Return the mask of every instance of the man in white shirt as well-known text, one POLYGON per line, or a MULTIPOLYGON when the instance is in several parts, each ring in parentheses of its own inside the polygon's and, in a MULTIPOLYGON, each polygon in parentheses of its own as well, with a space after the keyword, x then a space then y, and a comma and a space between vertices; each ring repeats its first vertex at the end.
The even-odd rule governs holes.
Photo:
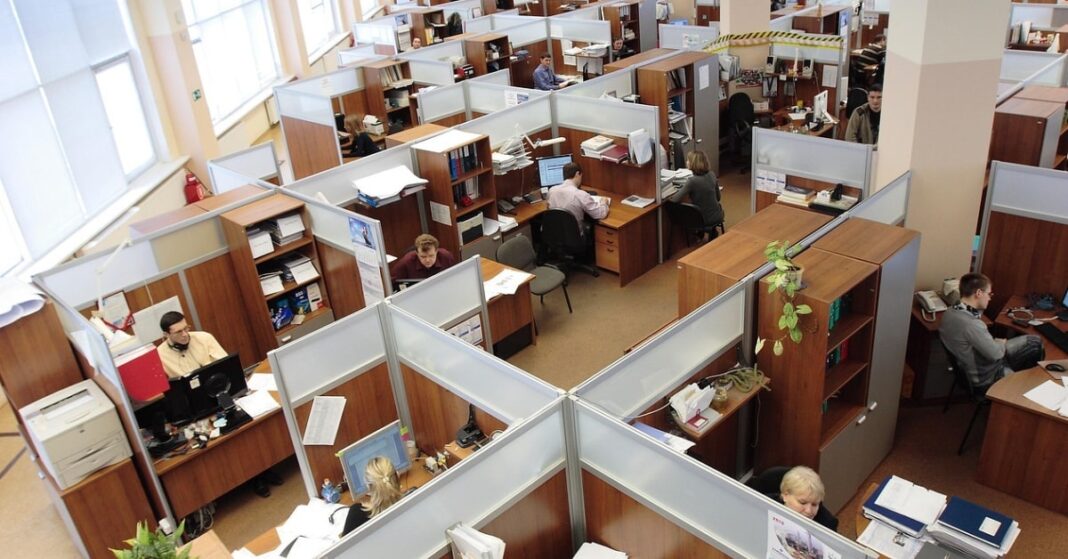
POLYGON ((609 209, 608 205, 602 201, 597 201, 588 193, 580 189, 582 182, 582 173, 580 165, 572 162, 565 165, 563 169, 563 183, 550 189, 548 199, 548 208, 553 209, 564 209, 573 215, 579 225, 580 234, 587 236, 590 225, 584 220, 584 216, 588 216, 596 221, 607 216, 609 209))
POLYGON ((192 332, 184 316, 180 312, 170 311, 161 316, 160 326, 165 336, 165 341, 156 348, 166 372, 169 378, 179 378, 185 376, 202 367, 226 356, 226 352, 212 334, 205 332, 192 332))

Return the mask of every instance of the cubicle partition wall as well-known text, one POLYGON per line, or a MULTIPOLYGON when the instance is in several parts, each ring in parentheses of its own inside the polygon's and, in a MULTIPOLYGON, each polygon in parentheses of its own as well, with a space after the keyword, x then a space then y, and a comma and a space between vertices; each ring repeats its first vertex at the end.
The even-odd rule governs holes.
POLYGON ((349 114, 366 115, 367 111, 362 73, 359 68, 344 68, 337 71, 289 83, 275 88, 275 97, 278 107, 278 112, 295 180, 299 179, 339 165, 343 163, 334 114, 338 112, 349 114))
POLYGON ((280 171, 273 142, 267 142, 208 161, 208 171, 213 193, 217 195, 257 181, 264 181, 279 186, 285 182, 280 171))
POLYGON ((356 44, 374 44, 374 51, 380 54, 391 55, 398 53, 401 48, 398 44, 396 31, 397 23, 394 15, 389 15, 362 22, 356 21, 351 24, 351 30, 356 44))
POLYGON ((611 25, 608 21, 568 18, 566 13, 549 18, 548 22, 553 66, 556 73, 568 75, 599 75, 603 73, 603 65, 605 58, 588 58, 580 56, 565 56, 564 51, 572 47, 574 42, 580 42, 584 44, 604 44, 610 51, 612 40, 611 25))
POLYGON ((463 59, 465 55, 463 41, 447 41, 414 49, 400 53, 396 58, 408 61, 412 79, 418 84, 435 85, 446 85, 455 83, 455 75, 453 71, 453 60, 463 59))
MULTIPOLYGON (((482 336, 487 342, 492 342, 480 265, 476 257, 461 262, 410 288, 394 294, 390 300, 393 305, 438 328, 448 330, 460 323, 478 317, 481 323, 482 336), (441 295, 448 293, 447 298, 441 295)), ((485 347, 493 345, 489 343, 485 347)))
POLYGON ((667 48, 689 50, 701 50, 720 37, 719 23, 711 23, 707 26, 659 24, 659 48, 667 48))
POLYGON ((493 30, 507 35, 514 55, 521 51, 525 51, 526 55, 524 59, 514 61, 510 64, 511 84, 519 87, 533 88, 533 73, 540 62, 540 56, 544 53, 551 52, 549 43, 549 23, 548 18, 541 17, 495 14, 492 21, 493 25, 493 30))
POLYGON ((1066 74, 1066 65, 1068 65, 1068 54, 1038 52, 1014 50, 1004 50, 999 76, 999 81, 1003 83, 1014 83, 1027 81, 1032 85, 1047 85, 1055 87, 1065 86, 1066 74))
POLYGON ((422 91, 418 95, 418 116, 420 124, 435 124, 448 127, 464 122, 469 116, 466 105, 466 81, 422 91))
POLYGON ((338 50, 338 67, 352 66, 386 58, 386 56, 375 52, 375 46, 372 44, 363 44, 351 48, 338 50))
POLYGON ((439 5, 442 10, 443 9, 445 20, 448 21, 454 12, 460 15, 461 20, 465 22, 474 18, 476 14, 481 15, 482 9, 482 4, 481 0, 455 0, 439 5))
POLYGON ((511 85, 511 77, 510 70, 506 69, 502 69, 481 76, 477 76, 464 81, 467 83, 489 83, 503 85, 511 85))
POLYGON ((988 309, 997 313, 1013 294, 1050 293, 1059 299, 1066 287, 1065 280, 1068 276, 1068 194, 1068 172, 994 161, 992 165, 982 216, 981 239, 975 269, 991 277, 995 293, 988 309))
POLYGON ((472 34, 485 33, 494 30, 494 19, 498 14, 491 14, 475 18, 468 19, 463 22, 465 34, 472 34))
POLYGON ((568 87, 558 91, 557 95, 572 95, 593 98, 611 98, 621 100, 626 96, 636 93, 635 82, 635 68, 624 68, 568 87))
POLYGON ((466 82, 467 103, 472 118, 476 118, 527 102, 532 99, 547 97, 550 92, 494 83, 484 82, 466 82))
POLYGON ((1055 4, 1031 3, 1012 3, 1010 12, 1009 26, 1025 22, 1030 22, 1033 29, 1049 30, 1058 28, 1068 23, 1068 6, 1055 4))
POLYGON ((867 198, 870 192, 873 146, 769 129, 755 128, 753 132, 752 163, 752 208, 755 212, 773 203, 787 183, 819 191, 834 187, 840 183, 845 185, 844 194, 863 200, 867 198))
POLYGON ((911 178, 911 171, 907 171, 849 210, 846 214, 851 218, 861 218, 882 223, 896 225, 903 225, 907 216, 911 178))

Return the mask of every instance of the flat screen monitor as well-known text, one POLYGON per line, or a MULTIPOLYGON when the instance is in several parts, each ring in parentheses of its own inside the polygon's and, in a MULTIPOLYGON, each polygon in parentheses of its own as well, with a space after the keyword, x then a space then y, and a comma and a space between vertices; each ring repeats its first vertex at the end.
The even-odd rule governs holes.
POLYGON ((185 376, 169 380, 169 390, 165 393, 168 419, 175 423, 194 421, 220 410, 218 395, 224 393, 236 398, 248 390, 244 373, 238 354, 234 353, 199 368, 185 376))
POLYGON ((827 117, 828 91, 822 91, 814 96, 813 103, 813 119, 816 121, 824 121, 827 117))
POLYGON ((563 167, 567 164, 572 162, 572 155, 564 155, 538 158, 538 167, 541 187, 550 187, 563 183, 563 167))
POLYGON ((341 450, 338 454, 352 498, 355 499, 367 492, 368 488, 364 476, 367 463, 372 459, 378 456, 384 456, 392 462, 398 474, 407 471, 411 466, 411 462, 406 451, 401 435, 399 421, 395 421, 341 450))

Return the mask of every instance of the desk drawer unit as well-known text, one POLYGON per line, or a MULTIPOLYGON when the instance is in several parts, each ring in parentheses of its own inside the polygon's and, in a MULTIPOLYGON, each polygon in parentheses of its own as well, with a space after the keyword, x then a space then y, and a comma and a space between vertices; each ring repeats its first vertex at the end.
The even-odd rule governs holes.
POLYGON ((595 245, 595 250, 596 266, 616 273, 620 273, 619 244, 619 234, 617 230, 599 226, 594 227, 595 245))

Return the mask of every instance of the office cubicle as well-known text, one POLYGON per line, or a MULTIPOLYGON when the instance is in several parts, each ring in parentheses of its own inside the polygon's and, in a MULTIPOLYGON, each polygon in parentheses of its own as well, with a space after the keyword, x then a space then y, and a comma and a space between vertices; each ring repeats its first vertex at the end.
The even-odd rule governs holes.
POLYGON ((863 200, 869 196, 871 191, 872 157, 874 146, 762 128, 753 128, 751 181, 753 192, 751 208, 755 212, 773 203, 787 183, 818 190, 832 188, 837 184, 845 185, 845 194, 863 200))
MULTIPOLYGON (((625 97, 636 93, 635 68, 625 68, 614 72, 610 72, 592 79, 573 85, 558 91, 557 95, 571 96, 572 95, 593 98, 602 98, 609 97, 620 100, 625 97)), ((665 55, 653 60, 657 60, 671 55, 665 55)))
POLYGON ((860 218, 892 225, 903 225, 907 216, 911 178, 911 171, 907 171, 849 210, 846 214, 851 218, 860 218))
POLYGON ((372 44, 366 44, 344 49, 339 49, 337 53, 338 57, 338 67, 354 66, 358 64, 385 58, 386 56, 375 52, 375 46, 372 44))
POLYGON ((720 35, 719 24, 714 22, 706 26, 690 25, 659 24, 659 48, 667 48, 689 50, 701 50, 717 40, 720 35))
POLYGON ((264 181, 280 186, 286 182, 282 175, 274 148, 274 142, 267 142, 208 161, 208 170, 212 191, 216 195, 235 189, 255 181, 264 181))
POLYGON ((577 41, 581 46, 597 44, 606 46, 606 52, 611 50, 612 37, 610 22, 593 19, 581 19, 577 17, 568 17, 570 14, 561 14, 548 19, 550 44, 553 68, 557 74, 586 76, 603 74, 603 65, 609 58, 608 52, 602 57, 590 57, 565 55, 564 51, 573 47, 577 41))
POLYGON ((462 40, 443 42, 425 46, 419 49, 413 49, 405 51, 397 55, 397 59, 408 61, 412 79, 418 84, 425 85, 446 85, 455 83, 454 66, 460 61, 465 59, 464 44, 462 40))
POLYGON ((540 62, 540 56, 547 52, 551 53, 549 37, 549 18, 506 14, 496 14, 492 16, 492 30, 498 32, 506 34, 512 47, 512 53, 521 59, 512 62, 509 69, 511 73, 511 84, 517 86, 528 88, 533 88, 533 73, 540 62))

